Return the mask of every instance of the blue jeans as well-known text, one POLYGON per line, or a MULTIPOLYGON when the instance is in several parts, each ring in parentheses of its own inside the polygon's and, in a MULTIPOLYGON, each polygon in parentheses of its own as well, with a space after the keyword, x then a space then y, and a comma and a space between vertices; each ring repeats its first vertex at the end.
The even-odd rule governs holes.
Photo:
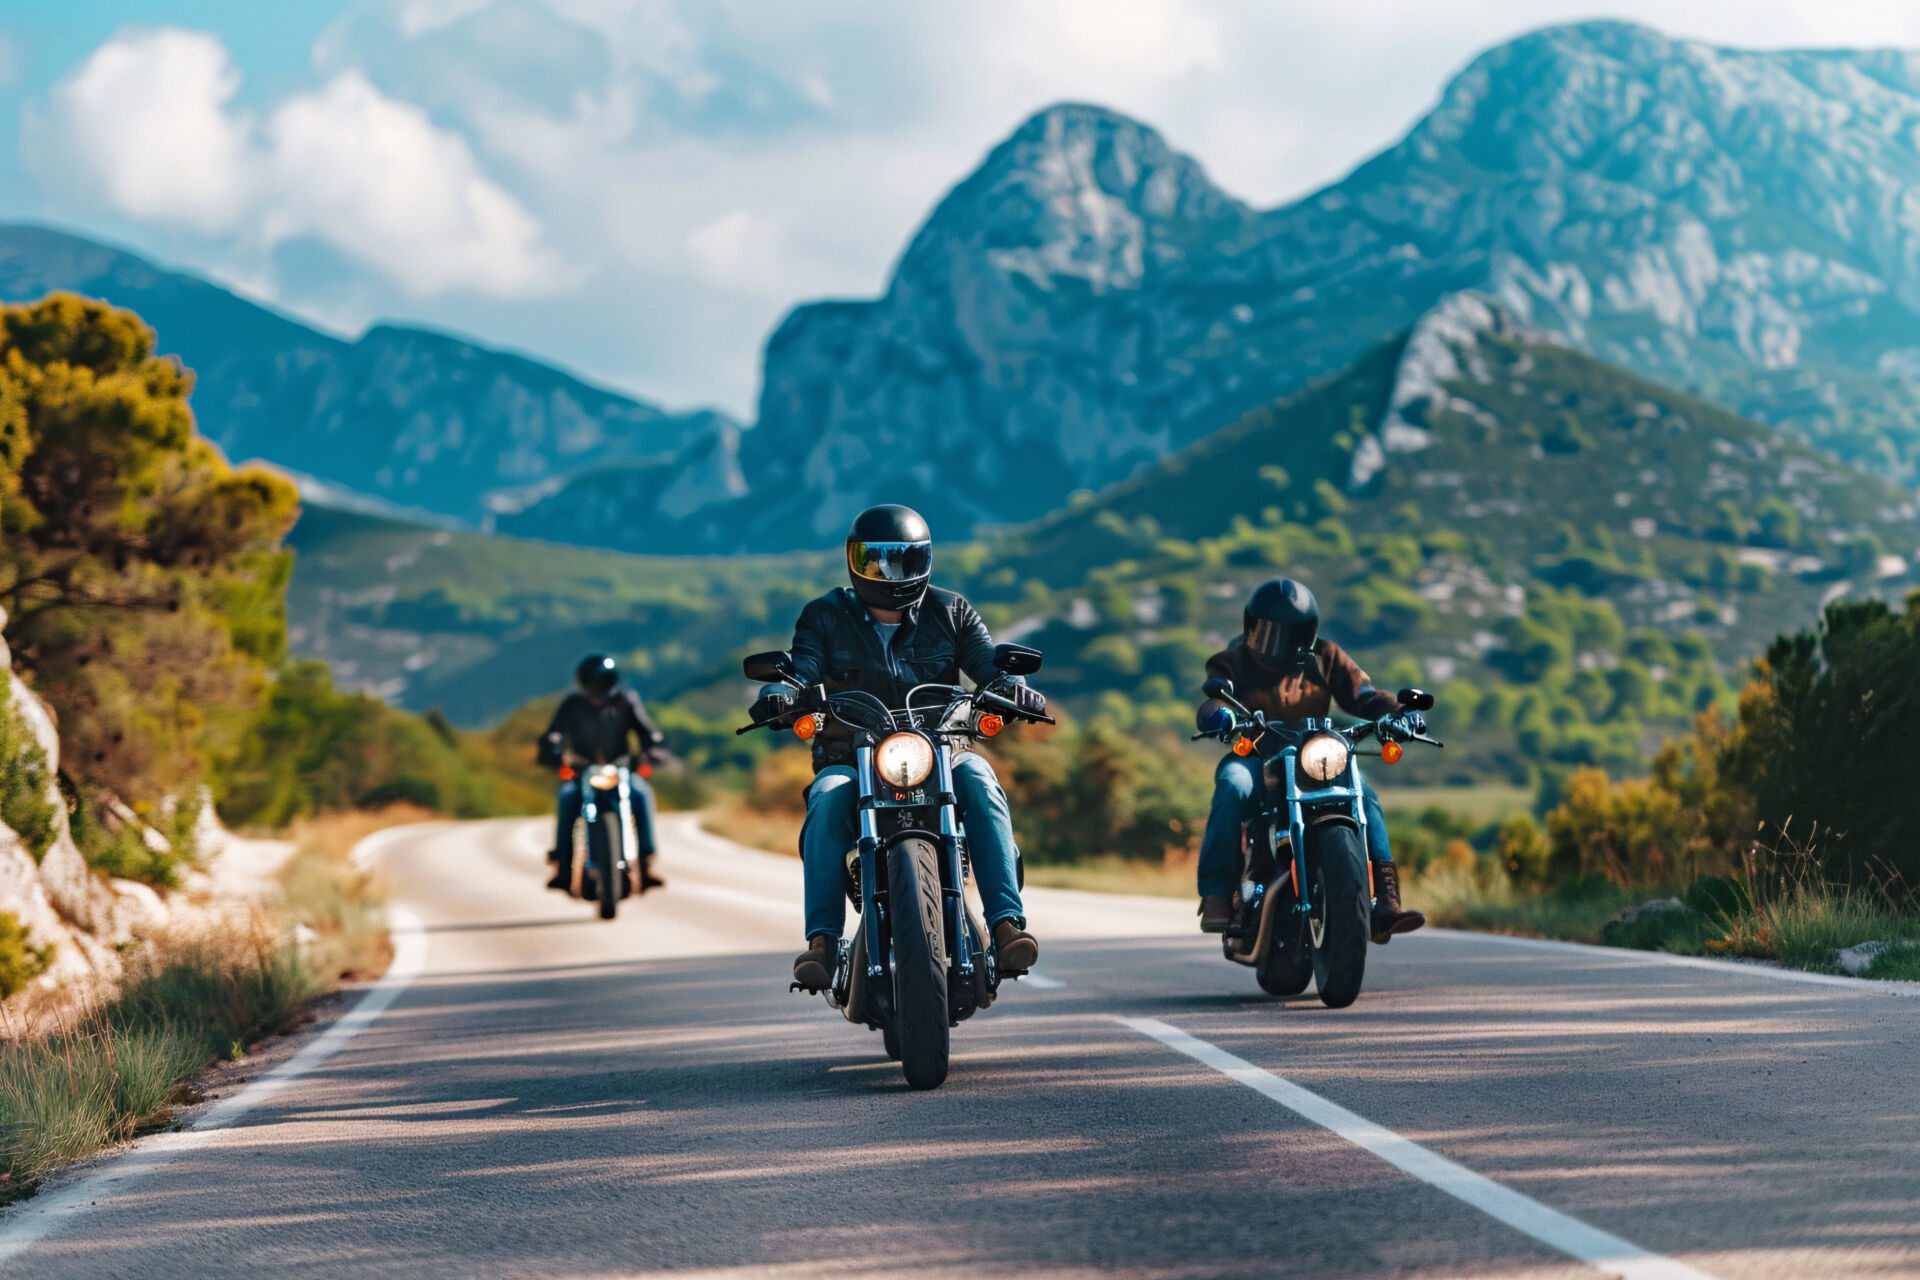
MULTIPOLYGON (((838 940, 843 933, 847 900, 846 855, 858 842, 858 779, 852 766, 829 766, 816 776, 808 794, 807 810, 800 841, 804 870, 805 926, 807 939, 823 934, 838 940)), ((959 816, 966 832, 968 854, 985 910, 989 929, 1005 918, 1025 923, 1016 876, 1016 848, 1007 799, 989 762, 971 752, 954 756, 952 770, 959 816)))
MULTIPOLYGON (((1242 826, 1259 812, 1260 760, 1228 754, 1216 769, 1215 788, 1201 847, 1198 872, 1198 890, 1202 896, 1231 896, 1239 889, 1243 868, 1242 826)), ((1362 800, 1366 821, 1366 843, 1369 860, 1376 863, 1392 862, 1385 820, 1376 792, 1363 781, 1362 800)))
MULTIPOLYGON (((573 850, 573 830, 583 808, 582 780, 576 777, 561 783, 557 793, 557 819, 555 847, 559 871, 563 876, 570 873, 573 850)), ((643 860, 651 856, 656 848, 653 818, 655 799, 649 784, 637 774, 630 774, 630 782, 637 852, 643 860)))

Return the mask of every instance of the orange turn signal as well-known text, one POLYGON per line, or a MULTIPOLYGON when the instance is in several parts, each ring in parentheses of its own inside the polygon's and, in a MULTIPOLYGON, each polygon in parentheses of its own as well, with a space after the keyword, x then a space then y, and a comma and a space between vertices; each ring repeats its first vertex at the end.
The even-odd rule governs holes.
POLYGON ((987 737, 993 737, 1000 733, 1004 727, 1004 719, 999 715, 990 713, 981 716, 978 725, 978 730, 981 735, 987 737))
POLYGON ((654 770, 653 763, 642 761, 638 767, 637 772, 640 777, 645 778, 650 777, 654 770))
POLYGON ((559 778, 563 781, 571 781, 576 775, 574 769, 569 765, 563 764, 560 768, 558 774, 559 778))
POLYGON ((799 718, 793 726, 793 732, 800 740, 810 740, 820 729, 818 714, 809 714, 799 718))
POLYGON ((1232 748, 1233 752, 1236 756, 1244 757, 1252 754, 1254 747, 1252 740, 1243 736, 1235 741, 1232 748))
POLYGON ((1381 757, 1384 763, 1391 764, 1396 762, 1402 757, 1404 749, 1401 743, 1390 739, 1383 742, 1381 748, 1381 757))

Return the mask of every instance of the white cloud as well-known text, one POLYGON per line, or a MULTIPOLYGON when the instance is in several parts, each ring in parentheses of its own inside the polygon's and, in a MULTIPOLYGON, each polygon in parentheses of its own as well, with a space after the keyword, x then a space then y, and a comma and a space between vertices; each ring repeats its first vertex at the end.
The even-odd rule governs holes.
POLYGON ((310 234, 401 282, 413 294, 430 295, 465 289, 505 298, 544 292, 556 286, 560 262, 541 246, 542 226, 521 204, 484 176, 463 138, 436 129, 420 109, 384 97, 360 74, 345 71, 316 93, 295 97, 275 110, 265 130, 270 149, 271 186, 280 234, 310 234))
POLYGON ((562 263, 543 243, 543 226, 519 201, 485 175, 463 137, 436 128, 421 109, 386 97, 358 72, 341 72, 316 92, 293 96, 276 107, 263 125, 230 106, 242 82, 219 38, 206 33, 165 29, 116 36, 57 84, 28 123, 27 151, 31 165, 47 180, 128 218, 224 239, 261 257, 287 241, 309 237, 374 270, 417 298, 462 291, 517 298, 549 292, 564 284, 562 263))
POLYGON ((135 219, 174 224, 205 233, 230 230, 253 200, 247 120, 229 113, 228 106, 241 80, 219 39, 203 33, 166 29, 123 37, 103 45, 52 90, 46 113, 38 119, 32 149, 41 169, 58 168, 71 185, 135 219))
MULTIPOLYGON (((198 68, 157 73, 116 95, 128 109, 80 112, 62 85, 41 104, 37 132, 87 138, 86 147, 35 148, 66 190, 157 228, 186 228, 203 238, 196 256, 155 234, 173 256, 220 262, 229 279, 268 279, 269 249, 292 238, 323 241, 361 270, 287 267, 280 301, 337 322, 398 315, 538 351, 650 396, 752 410, 761 342, 789 305, 812 297, 872 295, 935 202, 1031 111, 1066 98, 1103 103, 1157 126, 1234 195, 1266 207, 1311 191, 1393 142, 1476 52, 1533 26, 1598 16, 1626 17, 1723 44, 1920 44, 1920 8, 1869 0, 1370 0, 1365 4, 1250 4, 1243 0, 972 0, 894 5, 850 0, 361 0, 314 47, 312 83, 249 114, 219 43, 202 35, 198 68), (196 133, 214 141, 193 153, 202 181, 152 161, 156 140, 196 133)), ((110 49, 150 49, 153 37, 119 36, 68 78, 76 86, 110 49)))

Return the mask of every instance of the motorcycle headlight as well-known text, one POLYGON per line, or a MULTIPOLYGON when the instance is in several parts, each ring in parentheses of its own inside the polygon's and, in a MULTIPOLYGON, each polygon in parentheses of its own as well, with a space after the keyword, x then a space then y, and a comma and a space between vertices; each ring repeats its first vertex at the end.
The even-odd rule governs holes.
POLYGON ((1323 733, 1310 736, 1298 752, 1298 766, 1304 778, 1322 784, 1332 783, 1346 772, 1349 764, 1351 752, 1346 742, 1336 735, 1323 733))
POLYGON ((934 756, 932 744, 925 738, 915 733, 896 733, 881 741, 875 751, 875 767, 882 780, 900 789, 916 787, 925 781, 932 771, 934 756))
POLYGON ((598 765, 589 771, 587 778, 589 785, 600 790, 610 790, 617 787, 619 780, 619 772, 616 766, 609 765, 598 765))

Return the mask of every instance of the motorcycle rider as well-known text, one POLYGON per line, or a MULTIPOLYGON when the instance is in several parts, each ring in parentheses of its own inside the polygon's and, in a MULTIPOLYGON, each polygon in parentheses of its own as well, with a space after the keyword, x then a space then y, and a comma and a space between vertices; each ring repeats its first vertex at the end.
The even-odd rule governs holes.
MULTIPOLYGON (((931 533, 922 516, 907 507, 888 504, 868 508, 854 519, 845 544, 850 586, 833 590, 806 605, 797 622, 791 651, 795 673, 806 687, 823 682, 830 693, 861 689, 898 709, 913 686, 925 682, 956 684, 963 673, 981 687, 991 686, 1031 715, 1043 713, 1046 699, 1019 679, 1001 674, 993 665, 994 642, 981 618, 963 597, 931 586, 931 533)), ((845 853, 857 843, 857 784, 852 730, 833 722, 813 738, 814 781, 806 791, 807 812, 801 835, 807 948, 794 963, 794 981, 812 990, 828 987, 834 974, 846 908, 845 853)), ((980 755, 961 748, 951 765, 956 799, 1001 973, 1025 972, 1037 961, 1038 943, 1027 931, 1016 875, 1017 853, 1007 799, 990 764, 980 755)), ((796 693, 786 685, 766 685, 749 712, 756 723, 765 723, 792 712, 796 693)))
MULTIPOLYGON (((630 754, 636 762, 645 760, 664 740, 635 690, 621 686, 617 662, 606 654, 594 653, 582 658, 574 670, 578 691, 569 693, 559 705, 538 744, 538 763, 544 767, 559 768, 570 754, 591 763, 609 763, 630 754), (637 751, 629 742, 637 739, 637 751)), ((558 790, 555 847, 547 856, 557 869, 545 887, 565 891, 570 888, 575 825, 583 808, 582 779, 576 774, 563 779, 558 790)), ((653 791, 636 771, 631 777, 635 839, 640 860, 642 891, 665 884, 650 871, 650 860, 655 848, 653 791)))
MULTIPOLYGON (((1417 712, 1402 712, 1395 697, 1373 687, 1364 670, 1334 642, 1318 636, 1319 610, 1312 592, 1301 582, 1277 577, 1258 586, 1244 608, 1243 634, 1206 662, 1206 677, 1232 680, 1237 701, 1276 722, 1327 718, 1332 702, 1351 715, 1375 720, 1390 716, 1413 731, 1425 731, 1424 718, 1417 712)), ((1263 771, 1259 758, 1228 754, 1216 769, 1213 799, 1201 845, 1198 873, 1201 927, 1206 932, 1225 932, 1234 916, 1233 898, 1241 878, 1243 824, 1258 811, 1257 787, 1263 771)), ((1373 942, 1386 943, 1392 935, 1419 929, 1425 922, 1424 914, 1401 909, 1397 870, 1391 859, 1385 820, 1377 795, 1362 781, 1367 853, 1372 866, 1375 896, 1371 919, 1373 942)), ((1233 725, 1236 713, 1218 698, 1203 702, 1195 719, 1203 732, 1223 731, 1233 725)))

